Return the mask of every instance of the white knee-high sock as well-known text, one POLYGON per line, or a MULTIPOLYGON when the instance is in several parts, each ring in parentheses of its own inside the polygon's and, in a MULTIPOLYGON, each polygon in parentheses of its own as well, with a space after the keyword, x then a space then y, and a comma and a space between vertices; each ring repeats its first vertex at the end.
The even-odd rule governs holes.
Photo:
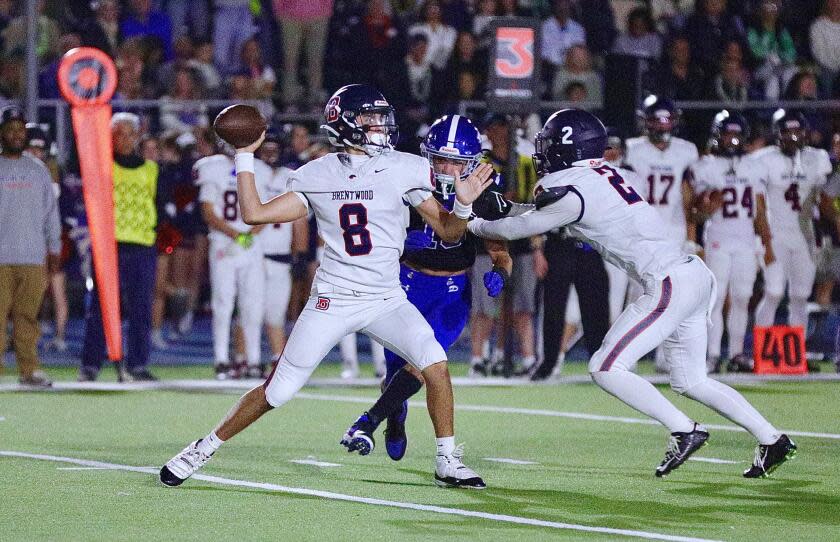
POLYGON ((723 416, 744 428, 757 438, 760 444, 771 444, 777 441, 782 434, 775 428, 738 392, 732 388, 715 380, 708 378, 706 380, 688 389, 684 395, 711 408, 723 416))
POLYGON ((599 371, 591 373, 595 382, 602 388, 635 409, 658 421, 668 428, 670 432, 689 432, 693 430, 695 422, 689 418, 664 397, 653 385, 643 378, 628 371, 614 368, 609 371, 599 371))
POLYGON ((729 356, 730 358, 743 353, 744 347, 744 338, 747 330, 748 318, 748 307, 749 299, 731 297, 727 322, 727 326, 729 337, 729 356))

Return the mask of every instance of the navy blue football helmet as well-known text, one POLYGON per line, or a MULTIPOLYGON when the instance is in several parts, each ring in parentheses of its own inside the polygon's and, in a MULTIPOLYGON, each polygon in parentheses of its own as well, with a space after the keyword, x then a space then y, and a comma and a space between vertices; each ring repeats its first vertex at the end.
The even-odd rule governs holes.
POLYGON ((461 180, 468 177, 478 165, 483 155, 479 132, 472 122, 466 117, 458 115, 447 115, 435 121, 430 128, 426 136, 420 145, 421 155, 428 159, 432 167, 436 183, 436 190, 447 200, 454 192, 455 176, 439 171, 441 166, 435 157, 458 162, 463 164, 460 175, 461 180))
POLYGON ((608 134, 602 122, 594 115, 586 111, 575 109, 563 109, 551 115, 537 135, 535 141, 536 151, 533 156, 534 167, 540 176, 572 167, 579 161, 586 160, 601 159, 607 146, 608 134))
POLYGON ((396 141, 398 132, 394 116, 394 109, 379 91, 369 85, 351 84, 341 88, 334 93, 327 103, 324 111, 325 123, 320 127, 327 131, 330 142, 335 146, 356 148, 372 155, 385 149, 390 149, 396 141))
POLYGON ((673 101, 667 98, 654 95, 650 95, 643 101, 642 108, 642 114, 644 118, 644 132, 652 143, 668 143, 678 123, 680 114, 673 101))
POLYGON ((710 144, 710 150, 713 154, 727 156, 739 156, 744 154, 746 143, 749 137, 750 129, 749 123, 744 116, 737 112, 733 111, 722 110, 714 118, 711 129, 710 144))
POLYGON ((779 147, 785 155, 793 156, 798 150, 804 149, 807 141, 808 123, 804 115, 798 111, 787 111, 783 109, 778 109, 773 116, 773 132, 779 147))

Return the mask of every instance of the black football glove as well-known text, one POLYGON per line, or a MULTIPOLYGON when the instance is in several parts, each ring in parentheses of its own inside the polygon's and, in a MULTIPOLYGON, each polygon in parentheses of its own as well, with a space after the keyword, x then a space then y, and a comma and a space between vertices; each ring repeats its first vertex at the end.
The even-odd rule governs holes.
POLYGON ((490 190, 485 190, 473 203, 473 213, 479 218, 487 220, 497 220, 505 217, 510 213, 513 204, 509 201, 500 193, 490 190))

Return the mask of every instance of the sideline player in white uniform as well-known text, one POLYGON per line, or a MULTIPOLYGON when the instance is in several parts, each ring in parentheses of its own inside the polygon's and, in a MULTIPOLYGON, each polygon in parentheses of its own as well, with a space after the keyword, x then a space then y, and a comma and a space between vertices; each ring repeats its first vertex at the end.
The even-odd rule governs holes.
POLYGON ((482 237, 503 240, 523 238, 565 226, 574 235, 588 242, 606 259, 619 265, 644 286, 644 294, 628 306, 607 334, 603 344, 589 362, 590 373, 598 385, 630 406, 656 419, 672 432, 663 462, 656 469, 656 476, 664 476, 680 465, 708 439, 708 432, 674 406, 649 381, 627 370, 640 357, 663 342, 673 390, 706 405, 746 429, 759 440, 753 466, 743 473, 745 477, 763 477, 795 452, 796 446, 762 417, 737 391, 708 377, 705 368, 708 311, 714 298, 715 281, 713 275, 698 257, 684 253, 677 242, 666 235, 662 220, 626 180, 632 173, 610 167, 602 160, 607 138, 605 129, 598 119, 588 112, 566 108, 552 115, 536 138, 535 163, 541 178, 536 189, 536 205, 523 214, 490 222, 477 219, 470 223, 469 230, 482 237))
POLYGON ((817 269, 814 260, 814 237, 812 219, 817 198, 827 198, 821 191, 832 169, 827 151, 804 145, 807 139, 807 122, 801 113, 778 110, 774 116, 774 133, 777 139, 777 144, 757 152, 770 170, 767 188, 767 202, 773 251, 776 260, 764 268, 765 293, 756 310, 755 322, 757 326, 770 326, 774 324, 776 311, 787 284, 789 300, 789 325, 807 327, 807 300, 811 293, 817 269))
MULTIPOLYGON (((263 251, 263 261, 265 277, 264 314, 265 327, 273 359, 279 358, 286 343, 285 329, 286 317, 291 291, 293 275, 306 272, 306 263, 302 257, 308 249, 309 225, 306 217, 290 223, 279 223, 266 226, 258 235, 263 251)), ((272 168, 273 174, 261 195, 263 200, 270 200, 286 192, 286 185, 292 170, 283 166, 273 167, 278 163, 281 153, 281 137, 273 131, 268 133, 264 142, 258 151, 258 157, 272 168)))
POLYGON ((707 357, 707 371, 720 373, 721 345, 724 327, 723 314, 724 303, 728 293, 730 301, 726 327, 729 339, 728 350, 730 359, 729 370, 751 367, 751 360, 743 354, 744 342, 749 316, 748 307, 758 269, 755 238, 757 232, 765 246, 764 263, 773 263, 774 257, 769 235, 764 188, 769 172, 763 160, 752 155, 744 155, 750 127, 744 117, 734 112, 722 111, 715 116, 711 131, 711 154, 703 157, 692 169, 699 210, 707 218, 704 231, 704 260, 717 279, 717 296, 712 314, 707 357))
MULTIPOLYGON (((209 268, 211 292, 214 368, 217 379, 235 378, 241 376, 259 378, 262 373, 260 368, 261 356, 260 340, 263 317, 264 275, 262 267, 262 248, 257 235, 264 226, 251 227, 243 221, 238 203, 237 183, 233 157, 220 153, 199 160, 194 166, 193 173, 199 192, 202 216, 209 227, 209 268), (231 364, 229 351, 234 303, 236 301, 244 338, 247 367, 237 367, 231 364)), ((255 174, 258 190, 263 193, 274 172, 259 159, 255 164, 255 174)))
MULTIPOLYGON (((254 180, 253 152, 263 139, 237 152, 236 163, 241 209, 249 224, 291 222, 314 211, 326 251, 316 274, 311 294, 268 381, 245 394, 222 422, 206 437, 190 444, 160 470, 161 483, 176 487, 205 464, 224 441, 230 439, 271 409, 285 404, 304 384, 325 355, 347 333, 361 331, 385 345, 421 371, 427 388, 427 405, 437 439, 435 483, 448 487, 485 488, 484 480, 462 463, 462 446, 455 447, 453 398, 446 357, 429 324, 407 298, 399 283, 399 259, 403 249, 409 217, 405 203, 411 204, 442 239, 454 243, 465 233, 473 202, 491 182, 492 166, 481 164, 467 179, 456 181, 456 201, 451 214, 432 197, 433 179, 428 160, 391 149, 391 137, 396 131, 393 109, 379 92, 366 85, 348 85, 338 90, 327 103, 325 128, 334 144, 343 150, 307 163, 290 176, 287 193, 266 203, 260 203, 254 180)), ((358 430, 354 437, 369 437, 372 450, 373 438, 358 430)))
MULTIPOLYGON (((696 242, 696 226, 687 221, 693 194, 689 179, 689 166, 699 159, 697 147, 689 141, 673 136, 673 131, 679 122, 679 113, 671 99, 650 95, 643 101, 643 112, 645 124, 645 135, 626 140, 625 166, 636 173, 635 189, 662 217, 669 237, 680 243, 686 252, 696 254, 699 247, 696 242)), ((655 365, 658 372, 667 372, 663 348, 658 348, 655 353, 655 365)), ((629 285, 630 297, 634 298, 641 294, 642 286, 634 282, 629 285)))

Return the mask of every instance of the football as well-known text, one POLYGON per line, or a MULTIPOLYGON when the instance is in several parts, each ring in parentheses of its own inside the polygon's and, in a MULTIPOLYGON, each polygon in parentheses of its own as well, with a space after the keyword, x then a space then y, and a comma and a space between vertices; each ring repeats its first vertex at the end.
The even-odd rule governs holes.
POLYGON ((216 116, 213 126, 216 133, 220 138, 237 149, 253 144, 267 128, 267 122, 258 110, 252 106, 240 104, 235 104, 224 109, 216 116))

